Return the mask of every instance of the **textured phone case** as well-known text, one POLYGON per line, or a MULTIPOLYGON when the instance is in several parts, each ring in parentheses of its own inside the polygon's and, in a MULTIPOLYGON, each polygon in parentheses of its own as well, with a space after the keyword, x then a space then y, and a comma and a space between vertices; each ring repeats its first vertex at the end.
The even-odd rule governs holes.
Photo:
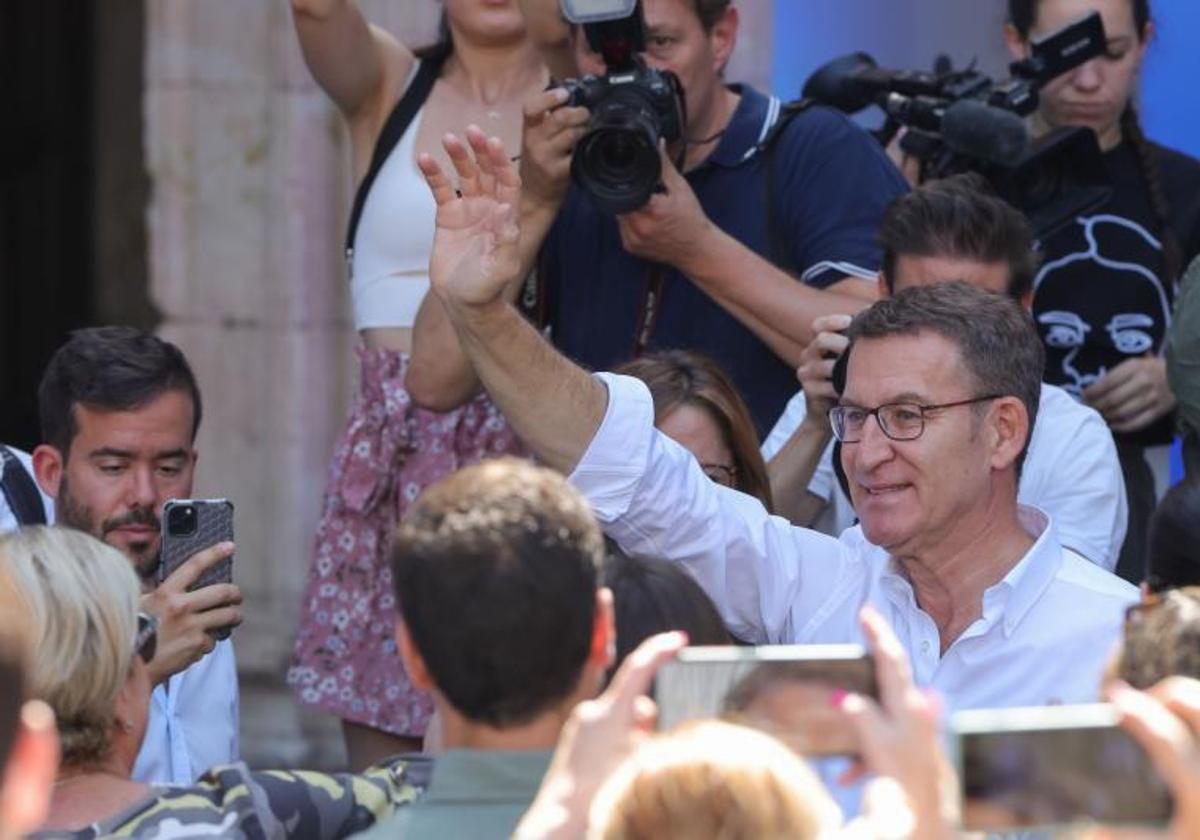
MULTIPOLYGON (((226 499, 208 499, 204 500, 174 500, 167 503, 162 514, 163 529, 162 550, 159 580, 164 580, 188 559, 197 553, 220 542, 233 541, 233 504, 226 499), (196 509, 197 527, 194 533, 184 536, 169 535, 166 530, 170 508, 183 505, 191 505, 196 509)), ((232 582, 232 556, 206 572, 188 589, 193 590, 216 583, 232 582)))
MULTIPOLYGON (((233 504, 226 499, 207 499, 203 500, 171 500, 165 505, 162 518, 163 530, 159 578, 160 582, 196 553, 221 542, 233 541, 233 504), (188 504, 196 508, 197 528, 193 533, 185 536, 172 536, 167 533, 168 518, 171 507, 188 504)), ((194 590, 213 584, 232 582, 233 555, 206 572, 188 588, 194 590)), ((232 627, 209 629, 208 634, 218 640, 229 638, 232 627)))

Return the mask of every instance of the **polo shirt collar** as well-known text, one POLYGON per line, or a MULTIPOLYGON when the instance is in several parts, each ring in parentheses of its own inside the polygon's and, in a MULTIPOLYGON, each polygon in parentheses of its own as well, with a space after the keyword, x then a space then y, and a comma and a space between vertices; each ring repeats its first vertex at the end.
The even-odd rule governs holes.
POLYGON ((451 749, 437 757, 431 780, 421 801, 426 804, 531 802, 536 794, 552 756, 551 751, 542 751, 451 749))
POLYGON ((764 95, 748 85, 729 85, 731 90, 740 94, 740 100, 715 149, 706 160, 704 165, 711 164, 727 168, 735 167, 753 155, 780 115, 780 102, 776 97, 764 95))

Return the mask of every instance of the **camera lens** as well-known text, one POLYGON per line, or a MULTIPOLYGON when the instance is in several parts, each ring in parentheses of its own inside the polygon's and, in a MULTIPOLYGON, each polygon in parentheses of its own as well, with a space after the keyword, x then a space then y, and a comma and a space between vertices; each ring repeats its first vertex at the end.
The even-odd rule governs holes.
POLYGON ((572 173, 579 184, 591 194, 598 207, 604 212, 616 214, 631 212, 645 205, 659 183, 661 170, 658 147, 660 129, 652 108, 638 88, 628 87, 614 92, 594 108, 588 131, 580 142, 572 161, 572 173))
POLYGON ((195 507, 189 504, 172 506, 167 515, 167 527, 169 535, 180 537, 194 534, 197 529, 197 515, 195 507))

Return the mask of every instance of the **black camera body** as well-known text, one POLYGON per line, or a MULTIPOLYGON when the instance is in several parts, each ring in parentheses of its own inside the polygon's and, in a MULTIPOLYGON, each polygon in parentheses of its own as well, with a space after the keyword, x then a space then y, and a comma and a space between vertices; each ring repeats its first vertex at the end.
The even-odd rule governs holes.
POLYGON ((585 133, 574 149, 571 166, 572 178, 589 194, 602 213, 625 214, 644 206, 661 182, 660 140, 670 143, 683 137, 687 119, 682 87, 674 73, 649 68, 640 56, 645 48, 645 29, 639 3, 626 18, 582 24, 590 45, 603 57, 607 69, 604 76, 591 75, 561 83, 569 95, 566 105, 587 107, 591 113, 585 133))

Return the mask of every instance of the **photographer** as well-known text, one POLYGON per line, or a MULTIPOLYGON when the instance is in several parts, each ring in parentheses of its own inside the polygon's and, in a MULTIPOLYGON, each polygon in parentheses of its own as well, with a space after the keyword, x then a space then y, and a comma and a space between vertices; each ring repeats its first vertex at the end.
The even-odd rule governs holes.
MULTIPOLYGON (((726 86, 722 74, 737 41, 739 10, 726 0, 646 0, 647 66, 676 73, 685 93, 687 120, 682 139, 661 152, 661 190, 639 209, 613 217, 600 211, 579 184, 568 184, 571 155, 588 119, 585 109, 566 107, 566 93, 549 91, 529 106, 521 161, 525 192, 521 203, 522 257, 529 262, 546 232, 538 266, 538 308, 560 350, 588 367, 609 368, 655 347, 678 347, 703 352, 720 362, 747 401, 760 434, 775 420, 793 389, 792 373, 817 315, 854 312, 873 297, 879 255, 871 236, 887 201, 904 190, 903 181, 869 137, 838 114, 815 107, 794 115, 766 149, 762 144, 781 118, 779 101, 743 85, 726 86)), ((468 397, 478 386, 435 306, 428 300, 417 322, 414 354, 437 356, 445 376, 414 397, 442 406, 468 397)))
POLYGON ((1006 39, 1014 58, 1028 54, 1030 42, 1075 20, 1084 10, 1100 12, 1109 44, 1107 54, 1087 62, 1043 87, 1034 123, 1038 133, 1065 126, 1083 126, 1095 131, 1114 192, 1109 201, 1042 242, 1043 266, 1034 282, 1033 312, 1047 350, 1046 381, 1068 390, 1101 413, 1113 431, 1121 459, 1129 501, 1129 527, 1117 571, 1130 581, 1143 578, 1146 523, 1155 502, 1156 485, 1165 485, 1175 399, 1167 385, 1163 353, 1164 337, 1170 324, 1176 284, 1182 270, 1200 250, 1200 162, 1148 141, 1142 131, 1133 102, 1136 79, 1154 29, 1148 0, 1009 0, 1006 39))

